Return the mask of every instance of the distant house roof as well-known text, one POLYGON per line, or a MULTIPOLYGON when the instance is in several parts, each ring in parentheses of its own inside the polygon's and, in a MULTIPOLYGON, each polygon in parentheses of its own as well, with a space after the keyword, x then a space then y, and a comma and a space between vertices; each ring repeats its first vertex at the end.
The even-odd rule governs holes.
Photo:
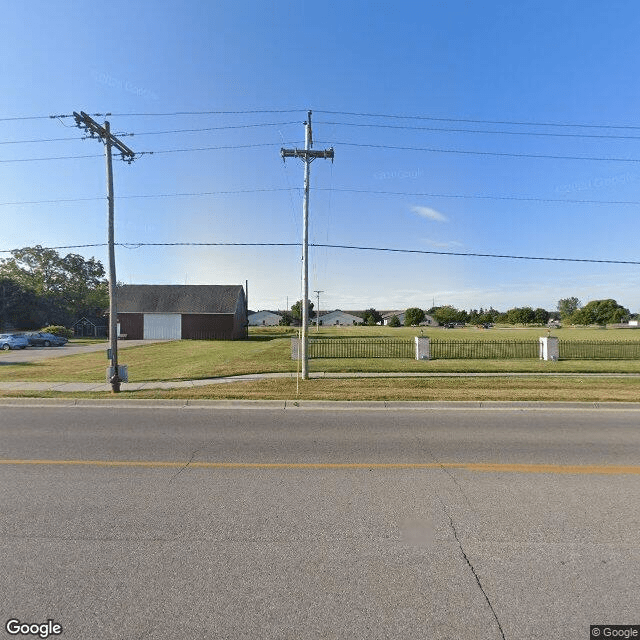
POLYGON ((104 326, 108 323, 105 317, 89 316, 84 316, 73 322, 72 326, 79 324, 90 324, 93 326, 104 326))
POLYGON ((248 321, 250 325, 271 324, 276 324, 283 318, 280 314, 267 310, 263 310, 256 312, 248 314, 248 321))
POLYGON ((333 311, 320 314, 320 319, 323 324, 357 324, 362 323, 363 319, 360 317, 338 310, 333 311))
POLYGON ((122 285, 116 288, 117 304, 118 313, 211 313, 234 314, 241 302, 244 306, 244 291, 242 285, 122 285))

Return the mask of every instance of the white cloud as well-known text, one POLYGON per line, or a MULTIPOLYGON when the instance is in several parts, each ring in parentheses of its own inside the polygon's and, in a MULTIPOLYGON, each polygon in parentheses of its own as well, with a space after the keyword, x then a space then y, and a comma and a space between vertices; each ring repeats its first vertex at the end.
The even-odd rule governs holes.
POLYGON ((457 241, 438 241, 427 239, 423 241, 428 245, 434 248, 439 249, 461 249, 464 245, 457 241))
POLYGON ((423 217, 439 222, 448 222, 448 218, 439 212, 433 209, 428 207, 418 206, 412 206, 411 211, 423 217))

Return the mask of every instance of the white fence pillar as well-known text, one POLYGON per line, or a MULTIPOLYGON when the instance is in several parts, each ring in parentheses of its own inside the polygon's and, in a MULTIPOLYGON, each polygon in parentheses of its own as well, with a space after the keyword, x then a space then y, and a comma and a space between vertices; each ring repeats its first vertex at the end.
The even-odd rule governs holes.
POLYGON ((428 337, 419 337, 415 336, 415 356, 416 360, 430 360, 430 343, 428 337))
POLYGON ((291 338, 291 359, 296 361, 300 359, 300 342, 299 338, 291 338))
POLYGON ((539 337, 539 358, 544 360, 559 361, 559 341, 557 337, 539 337))

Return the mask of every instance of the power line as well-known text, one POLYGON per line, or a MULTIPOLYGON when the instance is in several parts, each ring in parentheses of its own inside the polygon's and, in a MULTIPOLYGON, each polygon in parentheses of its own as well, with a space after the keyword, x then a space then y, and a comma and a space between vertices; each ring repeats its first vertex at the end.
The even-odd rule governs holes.
POLYGON ((317 124, 322 124, 338 126, 381 128, 400 130, 442 132, 485 134, 527 136, 560 137, 576 138, 640 140, 640 136, 604 134, 562 133, 550 132, 522 131, 488 130, 457 128, 433 127, 420 127, 404 125, 391 125, 376 123, 353 123, 341 122, 321 121, 317 124))
MULTIPOLYGON (((349 250, 431 255, 436 255, 460 257, 472 257, 519 260, 589 263, 606 264, 640 265, 640 261, 605 259, 529 256, 502 254, 494 254, 471 252, 449 252, 428 250, 378 247, 316 243, 309 243, 309 247, 342 249, 349 250)), ((262 242, 258 243, 238 242, 174 242, 170 243, 164 242, 155 243, 145 242, 134 243, 114 243, 118 246, 130 249, 135 249, 143 247, 168 247, 175 246, 206 247, 210 246, 273 247, 300 247, 302 243, 262 242)), ((97 247, 105 247, 108 243, 99 243, 95 244, 71 245, 47 247, 52 250, 97 247)), ((0 253, 11 253, 12 250, 0 250, 0 253)))
POLYGON ((640 125, 620 125, 555 122, 527 121, 500 120, 478 119, 471 119, 414 115, 383 114, 375 113, 365 113, 341 111, 321 110, 315 110, 316 113, 362 117, 369 117, 395 119, 439 121, 446 122, 455 122, 481 124, 491 124, 521 126, 557 127, 580 128, 621 129, 640 130, 640 125))
POLYGON ((68 141, 79 140, 84 140, 85 138, 76 136, 76 137, 57 138, 35 139, 26 140, 6 141, 0 141, 0 145, 19 144, 41 143, 52 142, 68 141))
POLYGON ((266 114, 304 113, 306 113, 306 109, 262 109, 260 110, 223 110, 201 111, 186 111, 162 112, 150 113, 146 112, 130 113, 114 113, 109 115, 120 117, 161 117, 184 116, 219 115, 243 115, 266 114))
POLYGON ((636 158, 626 158, 583 156, 555 155, 549 154, 532 154, 508 152, 500 152, 469 150, 444 149, 438 148, 416 147, 389 145, 380 145, 365 143, 360 143, 340 142, 336 141, 331 144, 356 147, 382 149, 410 151, 420 151, 434 153, 443 153, 503 157, 529 158, 538 159, 573 160, 611 162, 639 163, 640 159, 636 158))
MULTIPOLYGON (((427 152, 432 153, 441 153, 484 156, 563 160, 632 163, 640 163, 640 158, 628 158, 537 154, 448 149, 420 147, 414 147, 391 145, 379 145, 367 143, 335 142, 331 143, 322 142, 319 144, 329 144, 365 148, 427 152)), ((167 149, 151 151, 142 151, 137 153, 138 156, 147 155, 158 155, 162 154, 230 150, 279 146, 282 144, 274 141, 273 143, 257 143, 241 145, 226 145, 190 148, 167 149)), ((94 158, 103 156, 95 155, 78 155, 74 156, 65 156, 11 159, 2 159, 0 163, 28 162, 62 160, 94 158)), ((293 142, 287 142, 286 144, 296 144, 293 142)))
MULTIPOLYGON (((565 122, 541 121, 525 121, 502 119, 481 119, 446 117, 423 115, 408 115, 315 109, 316 113, 357 117, 378 118, 401 120, 409 120, 500 125, 574 128, 603 129, 640 130, 640 125, 565 122)), ((166 117, 189 116, 218 115, 241 115, 264 114, 306 113, 308 109, 256 109, 254 110, 217 110, 158 112, 104 113, 90 114, 95 117, 109 116, 128 117, 166 117)), ((6 117, 0 118, 0 122, 52 119, 63 119, 73 117, 71 113, 57 115, 23 116, 6 117)))
POLYGON ((286 122, 268 123, 257 123, 237 125, 228 125, 224 126, 200 128, 178 129, 162 131, 125 133, 119 135, 124 136, 134 136, 155 135, 159 135, 181 133, 188 133, 205 132, 223 130, 227 130, 242 129, 264 127, 281 126, 298 125, 300 122, 291 121, 286 122))
MULTIPOLYGON (((160 135, 182 133, 193 133, 215 131, 266 127, 295 125, 300 124, 296 121, 287 121, 289 122, 265 123, 258 123, 199 128, 179 129, 161 131, 122 133, 117 134, 121 137, 127 137, 153 135, 160 135)), ((87 138, 83 137, 79 137, 52 138, 46 138, 22 140, 0 141, 0 145, 24 144, 84 140, 87 138)))
MULTIPOLYGON (((140 152, 140 155, 152 155, 187 152, 198 152, 220 150, 255 148, 279 146, 282 143, 274 142, 272 143, 256 143, 240 145, 227 145, 203 147, 170 149, 151 151, 146 151, 140 152)), ((296 144, 294 143, 285 143, 288 144, 296 144)))
MULTIPOLYGON (((420 197, 458 199, 479 199, 503 201, 515 201, 562 204, 610 205, 640 206, 640 201, 626 200, 596 200, 549 198, 538 196, 499 195, 481 194, 460 194, 425 192, 406 192, 334 187, 311 187, 311 191, 320 191, 408 197, 420 197)), ((135 199, 142 199, 219 196, 259 193, 293 192, 302 191, 302 187, 283 187, 228 190, 201 192, 188 192, 176 193, 119 195, 118 200, 135 199)), ((104 197, 85 197, 79 198, 49 199, 45 200, 0 202, 0 206, 11 206, 83 202, 104 200, 104 197)))
POLYGON ((314 190, 323 191, 330 191, 379 195, 385 195, 440 198, 467 199, 481 199, 551 203, 586 204, 615 205, 640 205, 640 201, 604 200, 591 200, 552 198, 547 198, 536 196, 496 195, 474 194, 448 194, 428 192, 401 192, 377 190, 371 190, 347 188, 334 188, 318 187, 314 190))
MULTIPOLYGON (((240 145, 225 145, 205 147, 169 149, 150 151, 143 151, 135 153, 137 156, 150 155, 155 155, 188 152, 199 152, 221 150, 226 150, 281 146, 277 141, 272 143, 259 143, 240 145)), ((102 155, 92 155, 59 156, 53 157, 21 158, 22 159, 6 159, 0 160, 0 163, 35 162, 40 161, 66 160, 102 157, 102 155)), ((296 143, 286 143, 290 145, 296 143)))

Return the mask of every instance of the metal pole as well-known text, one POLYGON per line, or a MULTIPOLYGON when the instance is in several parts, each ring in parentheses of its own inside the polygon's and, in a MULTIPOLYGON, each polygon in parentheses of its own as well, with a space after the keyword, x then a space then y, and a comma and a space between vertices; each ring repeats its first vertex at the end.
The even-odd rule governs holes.
POLYGON ((320 293, 321 293, 325 292, 322 290, 315 290, 314 292, 316 293, 317 297, 317 304, 316 319, 316 323, 317 333, 319 333, 319 329, 320 309, 320 293))
POLYGON ((110 124, 107 120, 104 125, 107 134, 105 141, 108 200, 108 250, 109 272, 109 303, 111 362, 111 366, 114 373, 110 380, 113 393, 119 393, 121 380, 119 376, 117 346, 117 311, 115 295, 116 291, 116 281, 114 230, 114 203, 112 162, 110 124))
POLYGON ((308 379, 308 297, 309 293, 308 276, 308 225, 309 203, 310 165, 309 151, 312 143, 311 134, 311 111, 309 111, 305 131, 304 181, 303 222, 303 290, 302 313, 302 379, 308 379))
POLYGON ((309 293, 308 280, 308 226, 310 175, 310 163, 316 158, 334 159, 334 152, 333 148, 317 151, 313 151, 311 119, 312 112, 308 111, 305 133, 305 147, 304 151, 297 149, 281 149, 281 156, 284 160, 288 157, 294 157, 301 158, 305 164, 304 180, 303 223, 303 281, 302 320, 302 338, 301 343, 302 379, 308 379, 308 298, 309 293))

